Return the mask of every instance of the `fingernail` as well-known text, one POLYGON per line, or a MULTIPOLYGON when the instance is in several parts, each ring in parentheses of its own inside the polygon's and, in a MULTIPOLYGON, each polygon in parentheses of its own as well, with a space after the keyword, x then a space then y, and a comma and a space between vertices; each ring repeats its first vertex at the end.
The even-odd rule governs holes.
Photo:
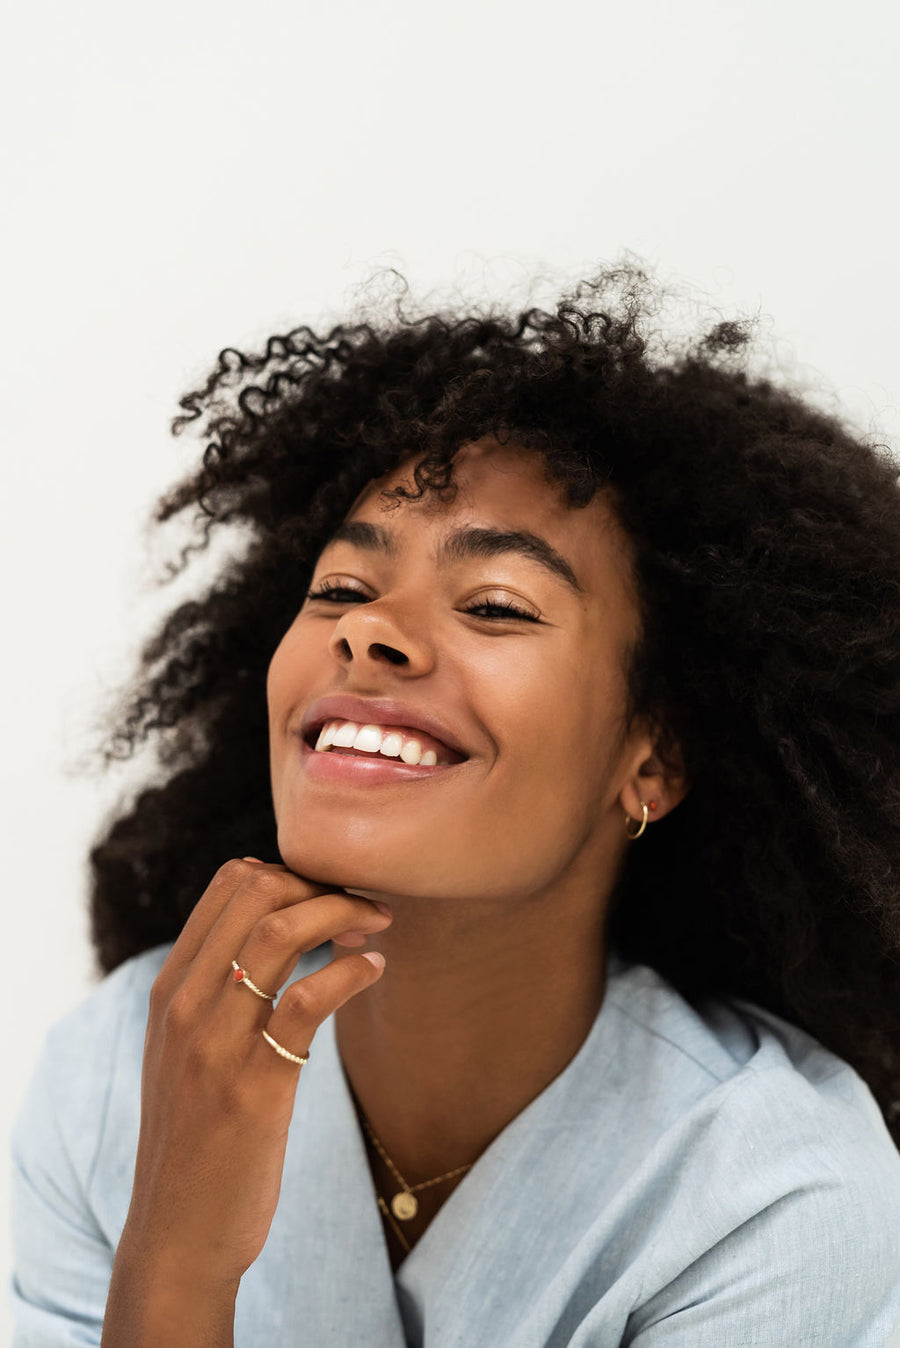
POLYGON ((382 969, 385 964, 385 960, 382 954, 376 951, 368 951, 362 953, 362 958, 371 962, 376 969, 382 969))
POLYGON ((373 901, 374 906, 379 909, 382 913, 388 916, 392 916, 392 911, 388 905, 379 901, 373 901))
POLYGON ((248 856, 241 858, 246 861, 252 862, 256 862, 260 864, 263 864, 259 858, 248 856))
POLYGON ((338 944, 348 946, 358 946, 364 944, 367 938, 367 934, 359 931, 348 931, 333 937, 332 940, 338 944))

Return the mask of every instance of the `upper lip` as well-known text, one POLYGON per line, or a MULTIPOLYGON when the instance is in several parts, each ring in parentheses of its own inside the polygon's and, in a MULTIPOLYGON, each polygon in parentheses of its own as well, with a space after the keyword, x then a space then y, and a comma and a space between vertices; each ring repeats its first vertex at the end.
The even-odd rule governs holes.
POLYGON ((469 753, 445 722, 431 712, 391 699, 368 699, 346 694, 334 694, 318 699, 307 708, 301 723, 300 734, 309 743, 329 719, 344 719, 360 724, 395 725, 423 731, 463 758, 469 758, 469 753))

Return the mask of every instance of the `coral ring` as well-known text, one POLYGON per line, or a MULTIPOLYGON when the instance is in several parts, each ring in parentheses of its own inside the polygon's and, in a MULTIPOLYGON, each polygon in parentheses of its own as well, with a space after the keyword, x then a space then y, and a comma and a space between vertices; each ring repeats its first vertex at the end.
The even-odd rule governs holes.
POLYGON ((232 965, 234 981, 240 983, 260 998, 274 1002, 277 994, 267 994, 254 984, 244 969, 240 967, 236 961, 232 960, 231 965, 232 965))

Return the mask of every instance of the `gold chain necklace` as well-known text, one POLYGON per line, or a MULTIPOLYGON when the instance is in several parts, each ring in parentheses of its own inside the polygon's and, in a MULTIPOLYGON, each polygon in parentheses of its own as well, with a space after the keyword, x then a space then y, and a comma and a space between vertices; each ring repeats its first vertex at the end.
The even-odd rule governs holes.
MULTIPOLYGON (((418 1203, 415 1197, 416 1193, 463 1174, 472 1168, 473 1163, 466 1164, 429 1180, 411 1186, 406 1182, 378 1139, 357 1102, 362 1123, 376 1150, 400 1186, 400 1191, 392 1198, 389 1211, 384 1199, 375 1189, 379 1207, 386 1217, 391 1221, 390 1212, 401 1221, 411 1221, 418 1213, 418 1203)), ((410 1248, 396 1224, 391 1220, 392 1226, 406 1249, 410 1248)))

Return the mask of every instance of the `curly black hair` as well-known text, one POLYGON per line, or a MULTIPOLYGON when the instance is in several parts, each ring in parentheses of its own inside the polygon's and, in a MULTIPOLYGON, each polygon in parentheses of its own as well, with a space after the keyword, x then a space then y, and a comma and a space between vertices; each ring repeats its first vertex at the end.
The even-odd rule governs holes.
POLYGON ((453 456, 462 444, 487 435, 539 451, 572 509, 605 491, 633 542, 643 630, 629 670, 629 716, 651 717, 664 759, 681 754, 692 786, 684 801, 631 848, 609 913, 609 939, 625 958, 651 965, 695 1005, 710 997, 744 998, 797 1024, 854 1067, 871 1089, 899 1146, 898 951, 900 947, 900 504, 897 467, 887 446, 874 444, 780 380, 753 371, 751 325, 726 321, 673 347, 656 332, 657 289, 638 269, 610 270, 570 291, 550 313, 538 307, 408 315, 401 300, 378 318, 337 325, 323 336, 305 326, 270 339, 258 355, 226 348, 202 388, 183 397, 173 430, 191 427, 207 441, 201 465, 156 503, 159 524, 191 508, 199 534, 172 566, 180 575, 225 524, 246 540, 199 598, 176 605, 147 643, 100 751, 104 764, 155 748, 155 776, 118 804, 91 848, 92 934, 102 970, 174 937, 222 861, 236 854, 278 857, 269 778, 265 681, 271 655, 302 603, 319 552, 364 485, 415 455, 414 490, 395 489, 396 497, 453 496, 453 456))

